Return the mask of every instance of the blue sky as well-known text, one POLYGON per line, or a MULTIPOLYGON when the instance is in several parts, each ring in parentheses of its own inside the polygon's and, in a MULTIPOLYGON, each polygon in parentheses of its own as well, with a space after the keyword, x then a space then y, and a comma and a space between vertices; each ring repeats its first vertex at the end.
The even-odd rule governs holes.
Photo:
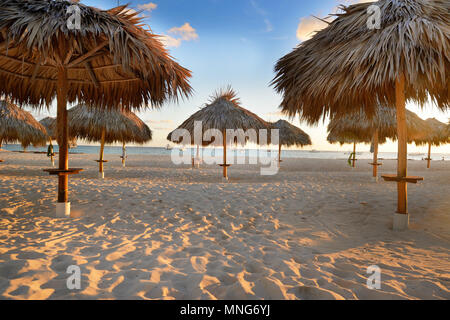
MULTIPOLYGON (((281 98, 269 85, 274 76, 273 67, 278 59, 290 51, 320 25, 311 15, 323 17, 334 10, 341 3, 360 2, 365 0, 323 0, 319 1, 297 0, 164 0, 137 0, 125 2, 121 0, 121 4, 130 3, 130 7, 137 10, 146 9, 143 13, 146 17, 145 22, 150 26, 154 33, 162 35, 172 55, 179 63, 193 72, 191 84, 195 91, 190 100, 180 101, 177 105, 168 103, 162 110, 141 112, 139 116, 146 121, 154 132, 154 138, 149 146, 164 146, 168 143, 165 139, 169 131, 174 129, 207 101, 209 96, 216 90, 230 84, 238 92, 244 107, 256 113, 266 120, 275 121, 281 118, 278 108, 281 98)), ((299 126, 311 135, 314 145, 306 149, 329 150, 340 150, 339 146, 329 145, 326 141, 326 123, 315 127, 310 127, 294 119, 292 123, 299 126)), ((424 118, 435 117, 445 122, 450 114, 439 113, 435 108, 429 106, 422 110, 418 106, 408 105, 409 109, 417 113, 424 118)), ((104 9, 116 6, 117 0, 82 0, 83 3, 104 9)), ((56 112, 54 106, 48 111, 34 112, 39 119, 50 114, 55 117, 56 112)), ((396 144, 390 143, 381 147, 381 151, 396 151, 396 144)), ((425 151, 425 149, 411 146, 411 152, 425 151)), ((450 152, 450 145, 436 151, 450 152)), ((361 149, 370 149, 365 146, 361 149)))

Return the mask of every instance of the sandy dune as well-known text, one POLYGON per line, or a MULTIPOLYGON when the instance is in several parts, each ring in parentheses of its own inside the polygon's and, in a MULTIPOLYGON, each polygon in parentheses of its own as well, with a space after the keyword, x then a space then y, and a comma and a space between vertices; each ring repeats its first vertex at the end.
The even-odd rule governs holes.
MULTIPOLYGON (((229 169, 230 183, 222 183, 220 167, 208 166, 194 171, 187 166, 175 167, 166 156, 130 156, 127 168, 122 168, 119 156, 107 156, 105 180, 97 179, 95 155, 70 155, 71 167, 85 167, 84 173, 70 178, 70 198, 73 218, 54 218, 57 179, 41 171, 50 164, 45 155, 0 152, 0 190, 0 297, 8 299, 271 299, 450 299, 450 162, 435 161, 431 170, 426 170, 424 162, 409 162, 409 174, 425 176, 426 181, 409 187, 410 231, 392 232, 391 227, 396 204, 396 184, 372 180, 368 161, 360 160, 356 169, 349 168, 344 160, 314 160, 286 159, 278 176, 260 176, 258 166, 236 165, 229 169), (71 291, 66 286, 68 265, 79 265, 82 272, 82 289, 71 291), (366 269, 376 264, 382 269, 382 289, 368 290, 366 269)), ((384 161, 382 172, 395 173, 395 161, 384 161)))

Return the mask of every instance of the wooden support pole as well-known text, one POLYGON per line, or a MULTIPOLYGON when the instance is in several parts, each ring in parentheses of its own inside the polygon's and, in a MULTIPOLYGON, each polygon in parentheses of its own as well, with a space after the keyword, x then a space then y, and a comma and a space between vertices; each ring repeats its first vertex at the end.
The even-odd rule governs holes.
MULTIPOLYGON (((398 144, 398 164, 397 173, 398 177, 403 178, 407 176, 407 132, 406 119, 405 96, 405 76, 402 72, 397 79, 395 87, 396 93, 397 126, 398 144)), ((406 181, 398 181, 398 208, 397 212, 401 214, 407 214, 407 185, 406 181)))
POLYGON ((223 176, 226 180, 228 178, 227 173, 227 141, 226 130, 223 130, 223 166, 223 176))
POLYGON ((278 161, 278 165, 280 168, 281 164, 281 154, 282 146, 280 141, 279 144, 279 148, 278 161))
MULTIPOLYGON (((54 166, 54 152, 51 153, 53 154, 50 154, 50 158, 52 166, 54 166)), ((52 141, 51 137, 50 139, 49 137, 49 145, 52 146, 51 150, 52 149, 53 150, 52 141)))
POLYGON ((352 167, 355 168, 356 166, 356 142, 354 142, 353 151, 353 160, 352 167))
POLYGON ((125 167, 126 157, 126 151, 125 142, 123 142, 122 155, 122 163, 123 167, 125 167))
MULTIPOLYGON (((58 69, 57 92, 57 130, 59 150, 59 170, 68 170, 69 166, 68 155, 68 137, 69 133, 68 130, 67 105, 68 82, 67 77, 67 69, 61 66, 58 69)), ((58 188, 58 203, 64 203, 68 202, 68 175, 59 175, 58 188)))
POLYGON ((373 139, 374 148, 373 159, 373 177, 375 177, 375 179, 378 175, 378 156, 379 138, 379 130, 377 129, 374 134, 373 139))
POLYGON ((100 157, 99 155, 99 171, 100 173, 104 172, 103 167, 104 150, 105 140, 106 130, 107 129, 103 128, 101 136, 100 157))
POLYGON ((428 145, 428 153, 427 164, 427 168, 430 169, 431 165, 431 141, 428 145))

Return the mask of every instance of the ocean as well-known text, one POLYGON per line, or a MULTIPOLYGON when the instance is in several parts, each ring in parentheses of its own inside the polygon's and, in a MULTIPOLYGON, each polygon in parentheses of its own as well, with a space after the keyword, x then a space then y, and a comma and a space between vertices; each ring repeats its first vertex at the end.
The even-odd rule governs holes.
MULTIPOLYGON (((350 151, 320 151, 298 150, 282 150, 282 158, 296 158, 319 159, 348 159, 350 151)), ((150 147, 139 147, 131 146, 126 148, 128 156, 133 155, 171 155, 172 150, 167 150, 166 148, 150 147)), ((70 149, 70 153, 83 154, 99 154, 99 146, 89 146, 79 145, 78 147, 70 149)), ((232 154, 239 157, 251 157, 255 155, 257 151, 256 149, 239 149, 231 148, 227 150, 228 154, 232 154)), ((118 146, 105 146, 104 154, 109 155, 122 155, 122 147, 118 146)), ((24 151, 20 144, 3 144, 3 149, 10 151, 24 151)), ((379 152, 379 159, 396 159, 398 154, 394 152, 379 152)), ((222 148, 205 148, 203 151, 204 153, 218 156, 222 154, 222 148)), ((433 160, 441 160, 450 161, 450 154, 436 153, 432 153, 433 160)), ((413 160, 421 160, 428 155, 424 153, 408 153, 408 159, 413 160)), ((370 160, 374 156, 369 152, 357 152, 357 158, 370 160)), ((29 147, 26 152, 47 152, 47 147, 29 147)), ((186 148, 185 151, 195 154, 197 148, 186 148)), ((58 153, 58 146, 54 144, 54 151, 58 153)), ((273 150, 275 155, 279 151, 273 150)))

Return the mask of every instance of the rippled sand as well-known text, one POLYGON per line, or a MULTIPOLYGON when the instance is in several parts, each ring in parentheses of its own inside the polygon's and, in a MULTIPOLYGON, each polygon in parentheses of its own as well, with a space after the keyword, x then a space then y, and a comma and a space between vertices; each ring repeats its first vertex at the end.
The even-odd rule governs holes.
MULTIPOLYGON (((73 218, 54 218, 57 179, 41 171, 50 164, 45 155, 12 153, 0 151, 0 156, 5 162, 0 164, 0 297, 18 299, 287 299, 450 299, 450 162, 434 161, 431 170, 426 170, 424 161, 410 162, 409 174, 425 176, 425 181, 416 185, 409 185, 410 231, 392 232, 392 218, 396 205, 396 184, 374 181, 367 161, 359 161, 357 169, 350 169, 344 160, 315 160, 287 159, 277 176, 259 176, 259 166, 239 165, 229 168, 230 183, 221 183, 221 167, 204 166, 198 170, 191 170, 189 166, 174 167, 167 156, 130 156, 127 168, 121 168, 119 155, 107 156, 105 180, 98 180, 94 155, 70 155, 71 166, 86 168, 82 174, 70 177, 70 198, 73 218), (67 290, 67 268, 70 264, 80 266, 82 274, 82 290, 67 290), (381 269, 382 286, 380 290, 367 289, 367 267, 377 264, 381 269)), ((395 173, 395 161, 385 161, 382 171, 395 173)))

